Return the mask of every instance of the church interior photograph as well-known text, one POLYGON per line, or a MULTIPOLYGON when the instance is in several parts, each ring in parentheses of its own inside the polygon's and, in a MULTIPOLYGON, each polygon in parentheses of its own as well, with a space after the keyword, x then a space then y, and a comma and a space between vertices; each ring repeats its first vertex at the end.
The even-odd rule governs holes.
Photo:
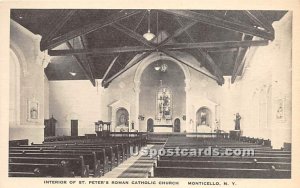
POLYGON ((9 68, 9 114, 8 177, 76 177, 119 178, 236 178, 291 179, 292 111, 292 11, 272 10, 130 9, 10 9, 9 68))

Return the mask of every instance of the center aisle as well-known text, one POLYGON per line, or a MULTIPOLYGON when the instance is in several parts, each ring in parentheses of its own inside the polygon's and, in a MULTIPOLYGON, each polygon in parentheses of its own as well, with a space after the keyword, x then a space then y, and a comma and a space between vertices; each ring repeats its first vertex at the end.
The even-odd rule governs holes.
MULTIPOLYGON (((131 156, 131 157, 117 167, 112 170, 104 175, 103 178, 146 178, 148 177, 148 173, 153 167, 153 163, 155 162, 156 158, 157 157, 152 158, 149 156, 131 156)), ((147 145, 147 148, 155 149, 157 150, 163 147, 163 145, 147 145)))

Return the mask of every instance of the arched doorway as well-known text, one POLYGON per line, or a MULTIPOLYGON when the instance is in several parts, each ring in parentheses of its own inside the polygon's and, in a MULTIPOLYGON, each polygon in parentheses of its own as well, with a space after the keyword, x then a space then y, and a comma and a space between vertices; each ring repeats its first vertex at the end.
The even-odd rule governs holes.
POLYGON ((196 113, 196 126, 202 126, 202 125, 210 127, 212 126, 212 117, 211 110, 206 107, 201 107, 201 109, 200 107, 196 113))
MULTIPOLYGON (((174 117, 179 117, 186 113, 186 93, 185 89, 186 85, 185 80, 185 76, 184 72, 181 67, 172 61, 162 59, 157 61, 150 63, 144 70, 141 75, 140 83, 139 102, 139 114, 142 114, 146 117, 153 117, 153 124, 155 132, 174 132, 173 126, 175 119, 174 117), (155 68, 160 67, 160 70, 155 68)), ((148 125, 147 121, 141 121, 140 119, 139 123, 142 130, 148 129, 148 125)))
POLYGON ((116 125, 120 132, 128 131, 129 123, 129 114, 127 109, 123 108, 119 108, 116 112, 116 125))
POLYGON ((153 128, 154 122, 152 118, 149 118, 147 121, 147 132, 153 132, 154 131, 153 128))
POLYGON ((174 132, 180 132, 181 131, 180 128, 181 130, 180 123, 180 119, 178 118, 176 118, 174 122, 174 132))
MULTIPOLYGON (((137 124, 138 130, 147 130, 147 122, 142 120, 138 118, 140 114, 150 117, 154 117, 154 116, 146 114, 145 107, 140 103, 146 99, 143 95, 143 90, 148 88, 143 87, 143 81, 142 77, 145 76, 144 74, 147 68, 151 69, 151 64, 154 65, 160 65, 158 61, 168 61, 173 63, 171 64, 175 64, 180 68, 176 70, 176 75, 183 73, 182 81, 184 82, 184 86, 180 89, 184 91, 185 95, 183 104, 185 104, 184 111, 180 112, 176 111, 179 115, 173 114, 173 117, 179 117, 186 113, 186 119, 190 119, 189 107, 188 106, 190 100, 190 96, 189 94, 191 86, 191 77, 189 68, 185 65, 171 57, 159 52, 153 52, 139 63, 136 70, 134 78, 134 89, 136 96, 136 102, 135 117, 137 124)), ((195 60, 193 56, 187 53, 183 52, 176 52, 175 56, 180 59, 183 57, 195 60)), ((181 123, 181 130, 186 130, 190 129, 186 126, 186 120, 181 123)), ((167 64, 168 68, 167 73, 171 67, 167 64)), ((170 88, 173 92, 177 93, 178 92, 170 88)), ((172 83, 178 83, 173 80, 172 83)), ((144 92, 152 91, 150 89, 144 92)), ((174 100, 176 99, 176 96, 173 96, 174 100)), ((131 65, 129 62, 127 66, 131 65)), ((152 69, 156 67, 152 66, 152 69)), ((158 80, 163 80, 162 78, 158 80)), ((152 89, 153 91, 153 86, 152 89)))

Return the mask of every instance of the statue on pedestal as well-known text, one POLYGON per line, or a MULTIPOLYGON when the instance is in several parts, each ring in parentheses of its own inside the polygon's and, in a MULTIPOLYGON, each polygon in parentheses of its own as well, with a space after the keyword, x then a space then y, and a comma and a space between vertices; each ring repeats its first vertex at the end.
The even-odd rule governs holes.
POLYGON ((237 114, 236 112, 235 118, 234 122, 235 120, 235 130, 240 130, 240 123, 241 117, 238 112, 237 114))
POLYGON ((205 111, 201 111, 200 114, 200 125, 207 125, 206 118, 207 120, 206 113, 205 111))

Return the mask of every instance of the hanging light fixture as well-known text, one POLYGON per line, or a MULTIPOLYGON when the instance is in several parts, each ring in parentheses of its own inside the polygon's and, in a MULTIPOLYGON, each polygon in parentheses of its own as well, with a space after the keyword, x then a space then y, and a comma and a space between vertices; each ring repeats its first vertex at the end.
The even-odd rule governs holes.
MULTIPOLYGON (((159 64, 157 61, 154 67, 154 70, 164 72, 166 72, 168 68, 167 64, 163 63, 164 64, 159 64)), ((159 56, 159 60, 162 60, 162 54, 160 51, 159 56)))
POLYGON ((168 67, 167 64, 164 63, 160 65, 157 63, 154 67, 155 70, 157 71, 166 72, 168 67))
POLYGON ((157 64, 159 63, 156 63, 156 65, 154 67, 155 70, 158 71, 162 68, 157 64))
POLYGON ((69 72, 72 76, 76 76, 77 73, 73 72, 69 72))
POLYGON ((146 32, 143 36, 146 40, 150 41, 156 36, 154 34, 150 32, 150 10, 148 10, 148 29, 147 34, 146 32))
POLYGON ((71 64, 72 68, 71 66, 71 71, 69 73, 70 75, 75 76, 76 76, 77 73, 73 70, 73 66, 71 64))
MULTIPOLYGON (((73 64, 71 64, 71 71, 68 73, 74 77, 74 75, 75 77, 77 73, 75 71, 74 73, 73 67, 74 69, 73 64)), ((72 45, 74 48, 74 37, 72 40, 72 45)))
MULTIPOLYGON (((158 71, 162 68, 161 67, 158 63, 157 61, 154 67, 155 70, 158 71)), ((159 54, 159 60, 161 60, 161 58, 162 54, 160 52, 159 54)))

